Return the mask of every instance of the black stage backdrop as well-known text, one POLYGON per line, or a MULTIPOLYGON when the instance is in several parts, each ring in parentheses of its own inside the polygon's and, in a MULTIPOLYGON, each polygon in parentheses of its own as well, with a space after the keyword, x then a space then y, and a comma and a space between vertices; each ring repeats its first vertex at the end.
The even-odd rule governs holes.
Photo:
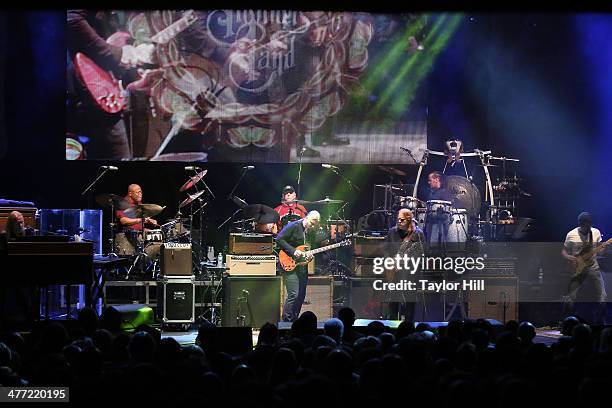
MULTIPOLYGON (((576 35, 575 16, 570 14, 499 15, 466 13, 464 20, 428 74, 428 147, 442 151, 444 139, 462 138, 467 151, 476 148, 493 150, 494 155, 521 158, 520 175, 524 181, 522 188, 533 195, 523 202, 521 215, 537 219, 536 240, 562 241, 567 231, 575 225, 576 215, 583 210, 591 211, 604 234, 612 227, 609 215, 610 161, 601 161, 606 136, 595 125, 604 113, 590 90, 596 83, 583 60, 581 40, 576 35)), ((188 163, 65 161, 65 13, 61 11, 5 11, 7 44, 4 96, 7 155, 0 162, 0 197, 35 201, 38 208, 99 208, 80 193, 96 173, 98 166, 112 164, 121 168, 116 172, 109 172, 96 188, 96 193, 124 194, 129 183, 140 183, 144 192, 144 201, 168 206, 159 220, 175 215, 178 202, 186 197, 177 190, 190 174, 183 169, 188 163)), ((320 164, 303 164, 301 199, 321 199, 326 195, 351 202, 349 216, 355 219, 371 210, 373 185, 385 182, 388 178, 373 165, 340 165, 341 171, 362 189, 354 194, 339 186, 344 182, 332 173, 324 174, 320 164)), ((237 208, 226 197, 247 163, 202 163, 208 171, 205 179, 217 197, 207 207, 205 214, 209 244, 221 245, 225 237, 215 227, 237 208)), ((277 204, 282 186, 295 183, 299 165, 259 163, 247 174, 235 193, 249 203, 277 204)), ((412 183, 416 174, 416 166, 400 165, 409 174, 405 182, 412 183)), ((429 170, 441 165, 432 161, 429 170)))

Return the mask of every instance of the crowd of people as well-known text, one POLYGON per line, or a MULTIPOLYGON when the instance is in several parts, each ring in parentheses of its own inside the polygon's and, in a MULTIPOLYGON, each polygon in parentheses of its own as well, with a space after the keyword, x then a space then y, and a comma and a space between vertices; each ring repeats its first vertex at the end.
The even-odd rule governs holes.
POLYGON ((221 329, 207 322, 200 326, 195 344, 181 346, 173 337, 163 338, 156 328, 144 325, 129 333, 120 331, 121 317, 107 309, 99 319, 92 309, 82 309, 74 325, 68 326, 55 322, 39 326, 29 334, 3 333, 0 345, 0 382, 2 386, 68 386, 71 403, 124 404, 154 404, 158 406, 260 406, 264 407, 363 406, 401 401, 409 405, 492 407, 529 406, 534 405, 567 406, 605 400, 612 381, 612 327, 598 333, 574 317, 565 318, 561 330, 562 336, 553 344, 535 343, 536 330, 531 323, 510 321, 498 329, 486 320, 450 321, 447 326, 434 329, 425 323, 402 322, 394 332, 377 320, 358 331, 353 325, 355 316, 350 307, 339 310, 338 317, 325 321, 323 331, 317 329, 317 317, 311 312, 303 312, 284 336, 274 324, 268 323, 260 328, 257 344, 251 351, 238 355, 228 353, 218 339, 221 329))

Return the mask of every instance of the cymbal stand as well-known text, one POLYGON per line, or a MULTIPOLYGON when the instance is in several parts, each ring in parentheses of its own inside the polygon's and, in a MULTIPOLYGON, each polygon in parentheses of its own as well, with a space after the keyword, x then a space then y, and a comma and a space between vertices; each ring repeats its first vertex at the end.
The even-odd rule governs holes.
POLYGON ((109 251, 108 256, 110 257, 111 256, 116 257, 118 256, 115 251, 115 219, 115 215, 114 204, 112 200, 110 200, 111 204, 111 209, 110 220, 109 227, 110 225, 109 251))

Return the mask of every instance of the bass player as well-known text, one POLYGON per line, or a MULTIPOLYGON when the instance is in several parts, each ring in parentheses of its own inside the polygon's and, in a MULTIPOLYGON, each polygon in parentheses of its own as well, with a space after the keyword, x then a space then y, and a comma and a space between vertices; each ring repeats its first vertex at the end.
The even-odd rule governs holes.
POLYGON ((602 237, 601 233, 598 229, 592 227, 593 223, 591 215, 587 212, 581 212, 578 217, 578 221, 579 227, 573 229, 567 233, 563 249, 562 254, 570 263, 574 272, 572 277, 569 283, 568 292, 564 299, 564 312, 568 313, 572 311, 578 292, 585 282, 591 280, 596 291, 595 299, 599 305, 594 313, 596 323, 605 321, 606 301, 607 296, 604 282, 600 268, 595 256, 608 242, 601 246, 602 237))

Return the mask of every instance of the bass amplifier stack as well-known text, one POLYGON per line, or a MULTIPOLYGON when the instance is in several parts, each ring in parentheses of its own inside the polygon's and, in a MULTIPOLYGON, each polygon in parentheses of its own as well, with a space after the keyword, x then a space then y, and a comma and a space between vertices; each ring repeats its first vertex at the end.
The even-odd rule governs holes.
POLYGON ((161 277, 158 281, 158 317, 163 324, 188 324, 195 322, 195 277, 193 273, 192 250, 191 244, 181 243, 165 243, 161 245, 160 254, 161 277))

